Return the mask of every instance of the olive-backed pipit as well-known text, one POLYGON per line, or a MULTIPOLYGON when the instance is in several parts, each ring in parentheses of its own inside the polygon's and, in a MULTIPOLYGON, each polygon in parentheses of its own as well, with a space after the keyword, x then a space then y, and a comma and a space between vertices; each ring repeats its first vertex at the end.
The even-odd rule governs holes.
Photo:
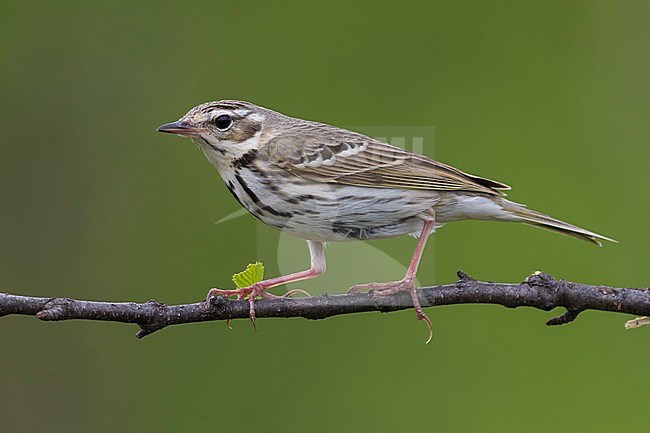
POLYGON ((295 118, 243 101, 223 100, 206 103, 193 108, 178 121, 160 126, 157 130, 191 138, 218 171, 230 191, 242 206, 263 222, 307 241, 311 258, 311 269, 266 280, 238 290, 211 289, 206 299, 209 308, 211 296, 222 295, 249 299, 251 321, 255 321, 254 300, 258 297, 272 297, 265 290, 287 283, 313 278, 325 271, 324 242, 387 238, 407 234, 415 234, 419 239, 404 279, 395 282, 354 285, 350 290, 375 289, 379 295, 409 290, 418 319, 426 321, 431 334, 431 322, 421 308, 414 283, 416 272, 429 234, 446 223, 466 219, 520 222, 552 230, 595 243, 611 239, 532 210, 504 198, 508 186, 499 182, 471 175, 427 157, 398 148, 355 132, 324 124, 295 118))

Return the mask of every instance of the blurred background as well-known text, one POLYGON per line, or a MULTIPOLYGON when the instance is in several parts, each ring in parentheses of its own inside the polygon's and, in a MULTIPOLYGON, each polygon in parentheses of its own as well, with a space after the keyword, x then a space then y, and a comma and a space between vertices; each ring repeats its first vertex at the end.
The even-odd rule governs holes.
MULTIPOLYGON (((304 242, 284 237, 247 215, 214 225, 240 208, 202 154, 187 140, 153 132, 160 124, 176 120, 194 105, 214 99, 243 99, 289 114, 390 137, 391 131, 436 131, 424 138, 423 153, 464 170, 513 185, 511 199, 621 241, 600 247, 522 225, 476 222, 451 223, 436 234, 424 256, 418 279, 425 285, 454 282, 458 268, 479 279, 518 282, 537 269, 567 280, 621 287, 648 286, 649 221, 648 1, 481 1, 371 2, 0 2, 0 291, 37 296, 60 296, 97 300, 179 303, 198 302, 210 287, 232 288, 230 277, 256 259, 264 261, 269 276, 306 267, 309 260, 304 242)), ((256 334, 247 321, 235 321, 231 331, 221 322, 176 326, 136 341, 134 325, 75 321, 45 324, 29 316, 0 318, 0 430, 9 432, 254 431, 400 431, 433 430, 451 432, 648 431, 649 330, 624 331, 625 315, 586 311, 575 323, 551 329, 543 322, 562 311, 510 310, 496 306, 463 305, 428 309, 436 330, 432 343, 425 346, 426 330, 411 311, 338 317, 322 321, 261 319, 256 334)), ((328 274, 308 287, 341 294, 349 284, 379 277, 400 278, 416 241, 405 237, 380 242, 336 244, 328 248, 328 274)))

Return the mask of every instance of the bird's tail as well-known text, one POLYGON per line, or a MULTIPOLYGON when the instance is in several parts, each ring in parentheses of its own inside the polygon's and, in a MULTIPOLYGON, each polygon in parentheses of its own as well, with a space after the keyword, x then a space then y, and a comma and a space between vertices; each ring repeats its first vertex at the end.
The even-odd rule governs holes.
POLYGON ((502 207, 514 217, 516 221, 571 236, 602 246, 601 240, 618 243, 618 241, 598 234, 582 228, 551 217, 542 213, 535 211, 529 209, 523 205, 509 201, 502 198, 503 203, 501 203, 502 207))

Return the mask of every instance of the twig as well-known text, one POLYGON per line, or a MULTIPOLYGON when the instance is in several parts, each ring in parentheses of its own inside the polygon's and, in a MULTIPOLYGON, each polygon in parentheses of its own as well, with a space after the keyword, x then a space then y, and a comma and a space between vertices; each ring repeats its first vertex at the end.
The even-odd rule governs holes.
MULTIPOLYGON (((511 308, 526 306, 548 311, 561 306, 568 310, 565 314, 547 321, 547 325, 558 325, 574 321, 580 312, 588 309, 632 314, 640 316, 650 316, 650 290, 642 289, 595 286, 555 279, 545 273, 535 273, 521 283, 515 284, 478 281, 459 271, 459 281, 453 284, 420 288, 419 295, 423 307, 457 304, 496 304, 511 308)), ((76 300, 65 298, 46 298, 22 296, 0 293, 0 316, 15 314, 32 315, 46 321, 78 319, 110 321, 139 324, 141 330, 135 335, 140 338, 171 325, 195 322, 249 318, 249 302, 231 300, 221 297, 213 298, 209 311, 204 302, 169 306, 153 300, 143 303, 122 302, 118 303, 76 300)), ((371 293, 314 296, 294 299, 288 298, 264 299, 256 302, 257 317, 301 317, 309 319, 321 319, 337 315, 372 311, 389 312, 412 308, 408 293, 403 292, 387 296, 376 296, 371 293)))

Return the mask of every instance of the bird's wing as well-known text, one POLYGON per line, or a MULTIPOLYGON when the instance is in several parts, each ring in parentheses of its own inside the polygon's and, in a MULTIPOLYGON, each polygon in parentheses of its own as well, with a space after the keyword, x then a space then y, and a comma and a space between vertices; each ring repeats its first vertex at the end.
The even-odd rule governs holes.
POLYGON ((298 176, 310 179, 314 181, 381 188, 392 188, 478 192, 494 195, 505 195, 502 190, 511 189, 502 183, 470 175, 452 167, 428 158, 356 133, 341 134, 341 130, 337 130, 338 140, 329 139, 326 134, 311 134, 307 132, 279 135, 268 142, 268 155, 272 162, 298 176))

